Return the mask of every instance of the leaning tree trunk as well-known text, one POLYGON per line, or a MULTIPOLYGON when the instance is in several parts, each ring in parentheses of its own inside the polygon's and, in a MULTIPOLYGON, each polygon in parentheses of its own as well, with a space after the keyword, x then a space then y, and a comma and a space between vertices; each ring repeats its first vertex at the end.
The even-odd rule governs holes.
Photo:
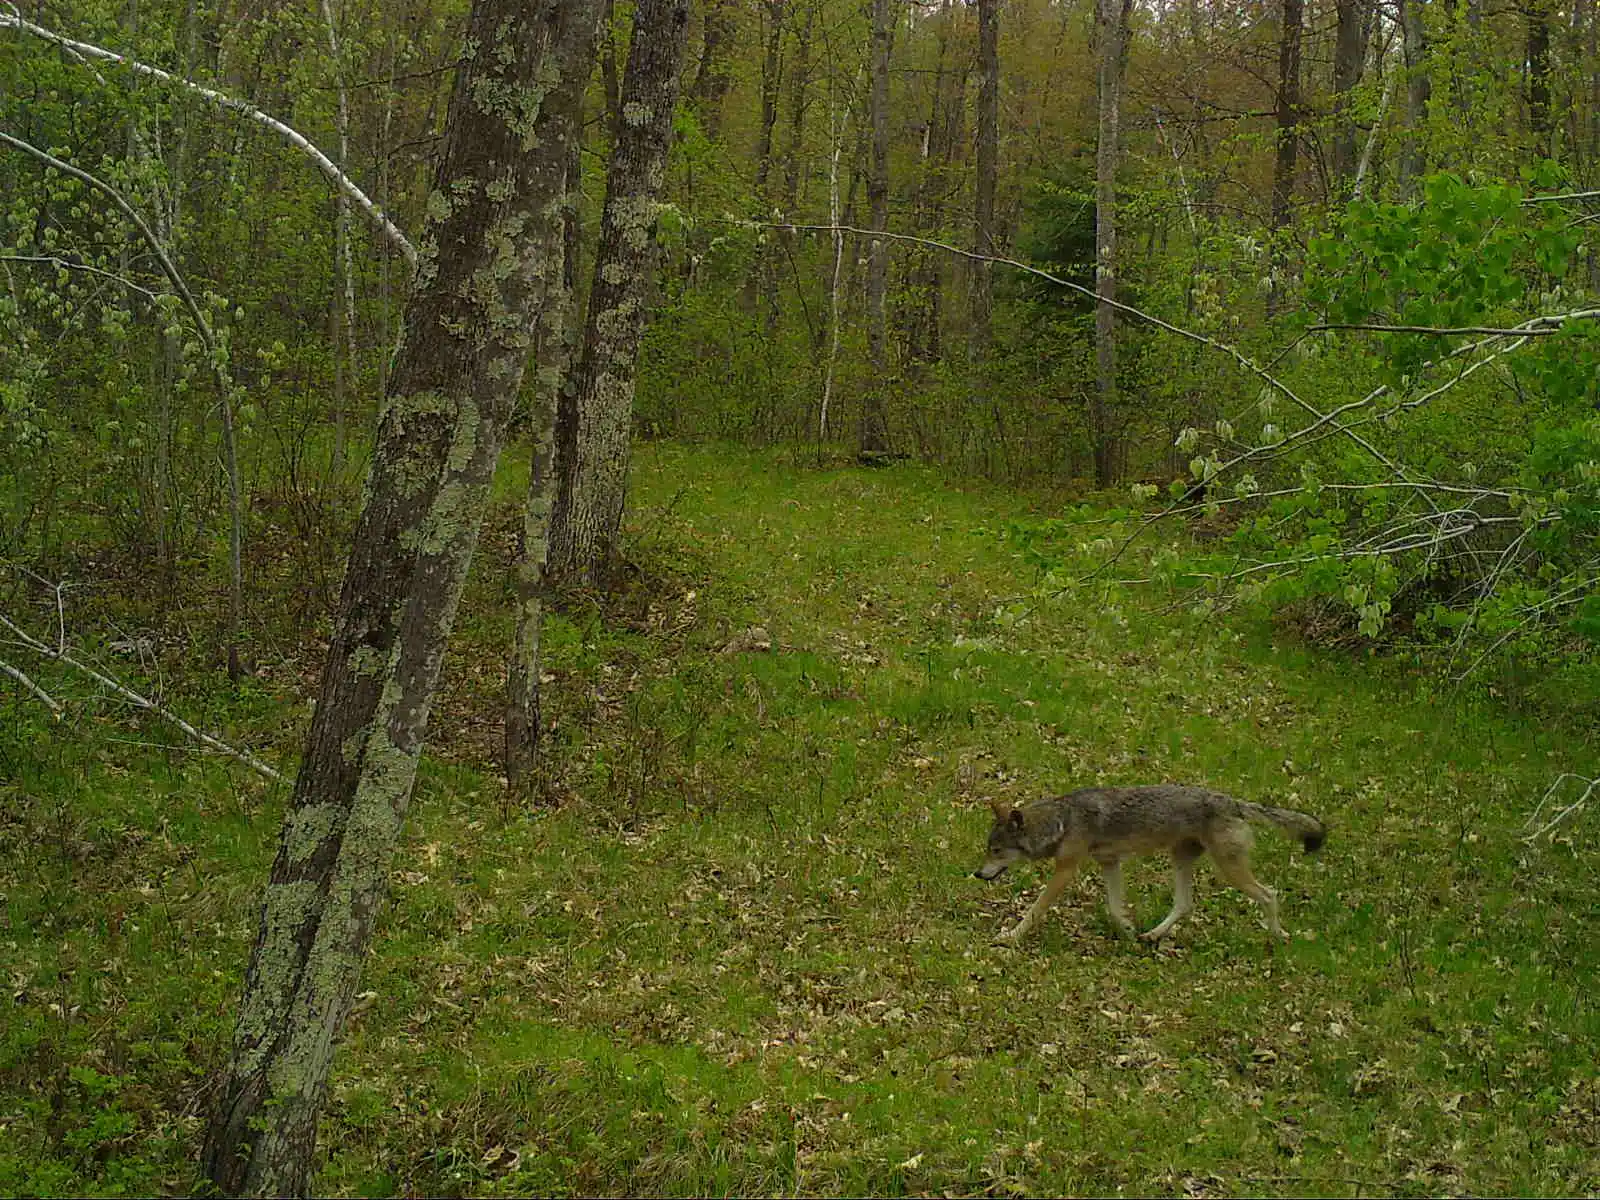
MULTIPOLYGON (((888 345, 886 306, 887 284, 887 240, 879 235, 870 240, 866 279, 867 331, 872 378, 867 383, 858 434, 858 454, 865 461, 880 461, 888 452, 888 441, 884 391, 888 376, 888 345)), ((890 0, 871 0, 872 77, 870 93, 871 167, 867 185, 871 230, 881 233, 888 229, 888 118, 891 35, 890 0)))
POLYGON ((1110 417, 1116 408, 1115 348, 1116 312, 1112 306, 1116 293, 1116 179, 1120 131, 1120 101, 1124 71, 1131 0, 1097 0, 1098 66, 1098 138, 1096 164, 1096 387, 1090 403, 1090 431, 1097 488, 1110 487, 1115 475, 1115 451, 1110 417))
POLYGON ((232 1045, 203 1149, 204 1173, 223 1194, 302 1195, 308 1190, 318 1113, 327 1092, 333 1045, 347 1016, 410 797, 442 655, 476 541, 504 424, 520 385, 533 319, 562 268, 560 195, 566 167, 564 149, 539 136, 543 104, 587 82, 600 0, 477 0, 469 19, 466 54, 457 76, 403 343, 393 372, 312 725, 265 895, 232 1045))
POLYGON ((584 332, 582 356, 570 392, 577 424, 576 453, 558 465, 558 487, 551 519, 550 571, 558 579, 599 587, 615 562, 626 491, 637 353, 644 329, 646 291, 654 268, 656 200, 664 176, 687 26, 687 0, 639 0, 623 85, 622 130, 610 157, 606 200, 584 332))

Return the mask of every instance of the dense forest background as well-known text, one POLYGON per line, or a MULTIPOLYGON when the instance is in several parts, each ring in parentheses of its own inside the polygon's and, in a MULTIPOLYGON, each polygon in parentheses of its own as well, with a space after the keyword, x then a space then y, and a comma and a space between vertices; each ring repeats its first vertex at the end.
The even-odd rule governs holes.
POLYGON ((1570 831, 1591 818, 1600 663, 1600 12, 1591 1, 718 0, 51 4, 0 4, 0 820, 5 951, 19 1023, 0 1043, 1 1192, 284 1191, 665 1191, 1593 1190, 1594 1080, 1566 1069, 1592 1057, 1592 868, 1570 831), (965 806, 981 792, 1159 775, 1290 796, 1380 840, 1300 891, 1332 934, 1294 947, 1307 994, 1291 1043, 1260 1039, 1279 984, 1182 951, 1129 966, 1131 999, 1088 963, 1015 980, 1029 1004, 1087 1015, 1081 1044, 973 988, 976 911, 919 882, 978 845, 965 806), (1171 1030, 1116 1033, 1176 970, 1194 996, 1171 1030), (1092 1064, 1042 1125, 1011 1101, 1050 1091, 1051 1058, 1092 1064), (1264 1099, 1314 1126, 1253 1127, 1264 1099), (458 1055, 476 1046, 491 1081, 464 1083, 458 1055), (349 1033, 354 1075, 330 1074, 331 1046, 349 1033), (1135 1100, 1114 1073, 1132 1063, 1155 1081, 1135 1100), (369 946, 379 905, 393 889, 394 931, 369 946), (775 892, 752 901, 742 872, 754 860, 775 892), (642 853, 659 882, 642 885, 616 847, 642 853), (981 1053, 940 1020, 992 1029, 981 1053), (1235 1004, 1198 999, 1224 969, 1235 1004), (1117 1106, 1142 1131, 1123 1156, 1117 1106), (912 825, 927 845, 890 866, 912 825), (1207 1115, 1173 1123, 1163 1097, 1207 1115), (928 925, 884 925, 911 905, 928 925))
MULTIPOLYGON (((995 102, 985 110, 980 7, 892 3, 882 15, 886 62, 874 61, 870 7, 776 1, 698 5, 690 14, 665 179, 651 209, 660 248, 649 275, 633 420, 640 434, 913 456, 961 475, 1105 486, 1215 477, 1229 515, 1268 513, 1238 566, 1257 584, 1298 573, 1291 590, 1358 596, 1357 618, 1515 642, 1563 617, 1592 629, 1596 339, 1586 309, 1597 266, 1587 241, 1600 133, 1600 78, 1590 6, 1422 4, 1128 7, 1113 154, 1102 156, 1097 27, 1114 28, 1088 5, 1011 3, 995 18, 995 102), (1101 265, 1125 311, 1096 330, 1096 201, 1116 216, 1114 253, 1101 265), (952 253, 974 247, 1033 265, 1044 276, 952 253), (1302 483, 1311 476, 1337 489, 1320 501, 1302 483), (1272 564, 1316 562, 1315 578, 1272 564)), ((3 385, 9 556, 57 564, 90 519, 105 542, 160 572, 220 568, 234 486, 246 543, 265 508, 291 513, 296 537, 284 548, 326 596, 390 364, 412 268, 393 240, 283 136, 173 80, 205 86, 285 122, 340 163, 399 232, 421 229, 466 15, 460 7, 126 5, 6 17, 4 129, 101 177, 142 214, 210 321, 206 338, 117 206, 12 148, 5 157, 3 385), (48 40, 52 26, 170 73, 164 80, 48 40)), ((580 295, 588 290, 631 29, 627 5, 608 10, 587 91, 568 271, 580 295)))

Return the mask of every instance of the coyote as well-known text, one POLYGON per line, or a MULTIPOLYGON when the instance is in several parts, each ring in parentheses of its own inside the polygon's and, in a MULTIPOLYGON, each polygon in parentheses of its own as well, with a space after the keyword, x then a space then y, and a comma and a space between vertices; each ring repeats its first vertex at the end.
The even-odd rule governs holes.
POLYGON ((1055 870, 1044 890, 1020 922, 997 940, 1015 944, 1043 917, 1081 865, 1092 857, 1103 873, 1111 918, 1124 937, 1135 934, 1125 903, 1121 861, 1129 855, 1167 851, 1174 860, 1174 895, 1172 909, 1159 924, 1139 936, 1151 942, 1164 938, 1193 907, 1193 863, 1209 851, 1221 876, 1260 905, 1267 930, 1281 939, 1289 937, 1280 924, 1275 894, 1253 878, 1248 859, 1254 836, 1248 822, 1272 823, 1301 840, 1308 854, 1320 848, 1327 833, 1324 823, 1300 811, 1249 803, 1206 788, 1165 784, 1152 786, 1088 788, 1019 808, 991 799, 995 819, 988 838, 988 857, 974 875, 992 881, 1018 860, 1054 858, 1055 870))

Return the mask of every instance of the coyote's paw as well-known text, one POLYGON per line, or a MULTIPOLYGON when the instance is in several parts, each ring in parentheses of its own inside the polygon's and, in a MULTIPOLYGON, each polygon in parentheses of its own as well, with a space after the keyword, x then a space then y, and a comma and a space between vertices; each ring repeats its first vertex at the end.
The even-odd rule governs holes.
POLYGON ((1014 947, 1018 944, 1027 931, 1024 926, 1018 926, 996 935, 992 940, 992 944, 1014 947))
POLYGON ((1139 941, 1155 944, 1161 942, 1169 931, 1157 928, 1153 928, 1137 935, 1139 941))

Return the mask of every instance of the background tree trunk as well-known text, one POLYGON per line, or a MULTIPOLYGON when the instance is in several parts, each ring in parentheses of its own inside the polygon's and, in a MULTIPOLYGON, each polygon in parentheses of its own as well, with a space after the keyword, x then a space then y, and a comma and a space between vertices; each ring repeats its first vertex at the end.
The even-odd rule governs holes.
POLYGON ((457 74, 417 280, 411 299, 323 675, 321 691, 263 903, 232 1046, 203 1149, 204 1173, 223 1194, 304 1195, 308 1189, 318 1114, 326 1094, 333 1047, 347 1016, 410 797, 443 651, 473 551, 505 421, 520 386, 532 318, 559 275, 565 148, 540 140, 535 131, 545 101, 587 83, 600 0, 479 0, 469 17, 468 52, 457 74))
MULTIPOLYGON (((1282 0, 1276 116, 1276 149, 1272 184, 1270 220, 1273 233, 1281 232, 1289 223, 1291 199, 1297 164, 1301 97, 1300 64, 1305 0, 1282 0)), ((1275 314, 1281 305, 1286 257, 1282 245, 1275 245, 1273 255, 1274 278, 1268 299, 1268 316, 1275 314)))
POLYGON ((701 50, 694 82, 688 87, 688 98, 707 136, 714 139, 720 134, 722 104, 731 84, 729 62, 737 29, 738 0, 707 0, 703 7, 703 33, 701 50))
POLYGON ((1112 485, 1116 472, 1116 454, 1110 419, 1116 405, 1115 348, 1116 312, 1108 302, 1116 298, 1116 174, 1119 155, 1120 105, 1131 0, 1097 0, 1097 55, 1098 135, 1096 161, 1096 387, 1090 403, 1090 429, 1096 486, 1104 488, 1112 485))
POLYGON ((1535 155, 1550 158, 1554 153, 1552 134, 1550 73, 1551 69, 1551 11, 1548 0, 1527 0, 1526 16, 1527 26, 1527 86, 1529 131, 1535 155))
POLYGON ((1402 192, 1409 195, 1413 185, 1426 171, 1425 125, 1431 92, 1431 82, 1426 65, 1427 43, 1422 8, 1423 0, 1397 0, 1403 43, 1403 55, 1406 71, 1406 133, 1400 157, 1399 176, 1402 192))
POLYGON ((1367 0, 1336 0, 1337 19, 1333 71, 1335 126, 1333 141, 1333 170, 1338 199, 1348 195, 1356 167, 1358 133, 1351 109, 1354 89, 1360 84, 1371 17, 1367 0))
MULTIPOLYGON (((977 0, 979 81, 976 122, 976 165, 974 215, 974 250, 980 255, 994 255, 994 214, 998 161, 999 23, 998 0, 977 0)), ((982 379, 992 345, 992 264, 983 260, 973 263, 971 291, 971 322, 969 354, 976 400, 986 398, 987 389, 982 379)))
MULTIPOLYGON (((858 455, 865 460, 880 460, 888 451, 885 393, 889 375, 886 301, 888 240, 875 236, 869 242, 866 288, 868 350, 872 376, 866 385, 858 433, 858 455)), ((891 0, 871 0, 871 79, 869 119, 871 143, 871 163, 867 185, 871 230, 886 231, 888 222, 888 163, 889 75, 891 43, 891 0)))
POLYGON ((656 199, 664 176, 687 28, 687 0, 639 0, 623 84, 622 129, 609 163, 606 200, 584 331, 582 357, 571 389, 577 422, 576 454, 561 464, 550 537, 550 570, 557 579, 600 587, 618 557, 618 541, 625 502, 636 362, 644 325, 646 291, 655 266, 656 199))

